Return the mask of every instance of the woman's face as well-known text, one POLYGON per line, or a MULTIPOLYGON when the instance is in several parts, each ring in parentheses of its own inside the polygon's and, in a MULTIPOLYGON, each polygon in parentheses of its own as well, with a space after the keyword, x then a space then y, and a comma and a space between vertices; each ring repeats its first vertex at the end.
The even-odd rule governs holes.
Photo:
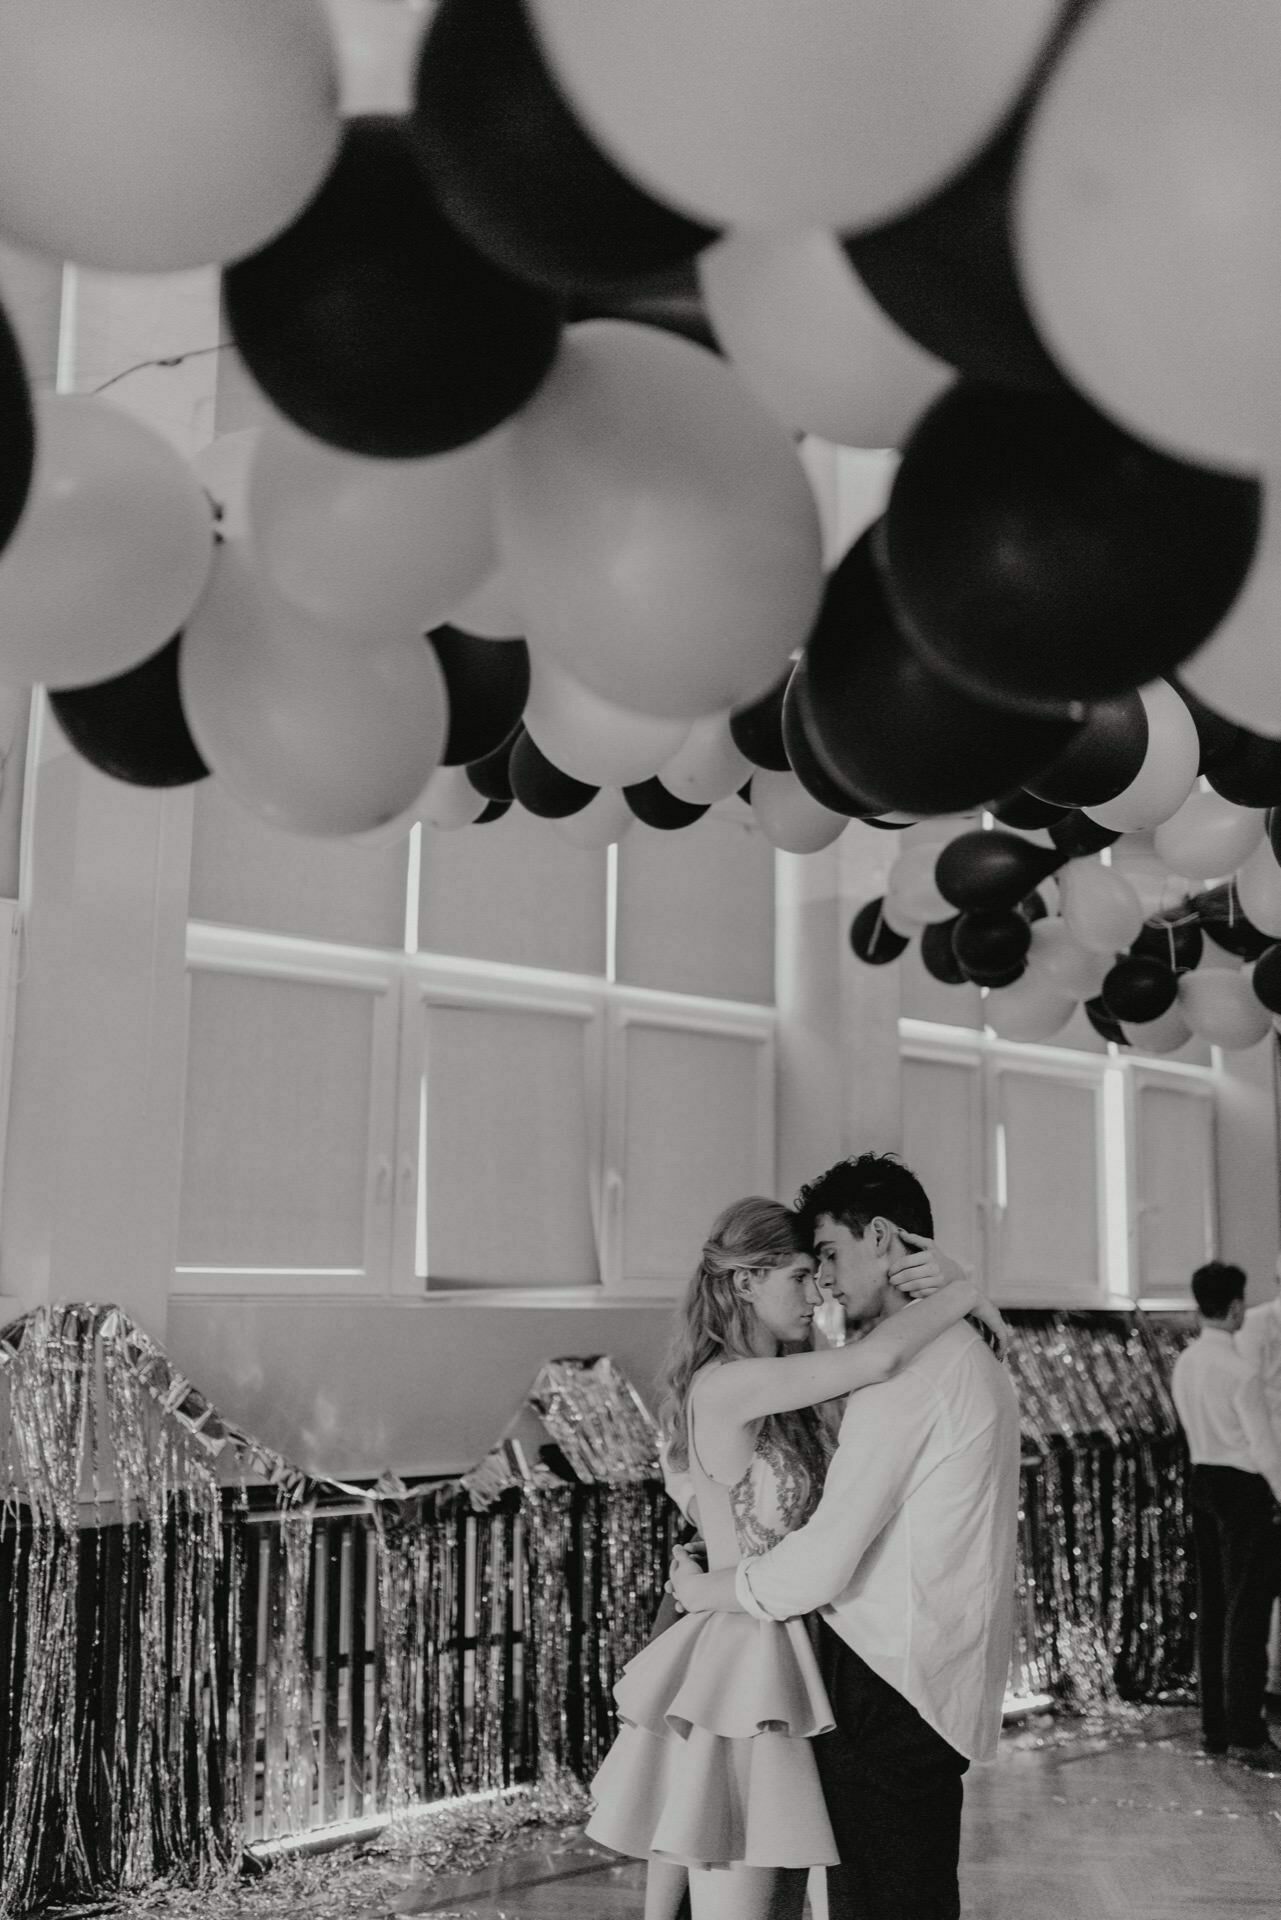
POLYGON ((807 1255, 799 1255, 787 1265, 751 1270, 749 1277, 749 1293, 760 1327, 777 1342, 788 1345, 808 1341, 815 1311, 822 1298, 815 1277, 814 1261, 807 1255))

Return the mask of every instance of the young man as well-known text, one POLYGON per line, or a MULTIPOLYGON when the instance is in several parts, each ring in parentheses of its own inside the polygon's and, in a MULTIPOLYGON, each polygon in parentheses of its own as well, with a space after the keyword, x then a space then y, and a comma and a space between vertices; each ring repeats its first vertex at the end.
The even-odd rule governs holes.
POLYGON ((1191 1506, 1198 1575, 1197 1640, 1203 1738, 1207 1750, 1267 1767, 1281 1763, 1281 1752, 1271 1743, 1264 1716, 1268 1623, 1278 1573, 1274 1499, 1281 1499, 1281 1449, 1271 1427, 1261 1374, 1234 1344, 1244 1320, 1245 1274, 1239 1267, 1213 1261, 1194 1272, 1191 1284, 1202 1331, 1176 1360, 1171 1389, 1192 1462, 1191 1506))
MULTIPOLYGON (((743 1561, 735 1574, 700 1574, 681 1561, 674 1575, 677 1596, 687 1608, 732 1607, 777 1619, 818 1610, 819 1657, 837 1725, 814 1745, 842 1865, 828 1872, 831 1920, 953 1920, 959 1915, 958 1866, 963 1775, 971 1761, 990 1759, 995 1750, 1011 1653, 1020 1448, 1017 1402, 1006 1372, 971 1327, 958 1324, 887 1381, 851 1396, 819 1506, 809 1522, 764 1555, 743 1561)), ((916 1177, 890 1156, 868 1154, 833 1167, 799 1195, 798 1210, 813 1240, 821 1287, 842 1306, 848 1328, 860 1332, 911 1303, 888 1276, 917 1256, 934 1261, 933 1223, 929 1201, 916 1177)))

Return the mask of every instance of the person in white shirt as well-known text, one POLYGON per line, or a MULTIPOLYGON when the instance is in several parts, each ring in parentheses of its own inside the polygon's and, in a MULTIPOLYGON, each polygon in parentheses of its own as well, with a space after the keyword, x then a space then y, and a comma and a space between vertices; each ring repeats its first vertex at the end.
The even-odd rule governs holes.
MULTIPOLYGON (((1261 1377, 1274 1438, 1281 1444, 1281 1260, 1279 1256, 1274 1272, 1272 1299, 1246 1309, 1243 1325, 1234 1338, 1237 1348, 1261 1377)), ((1281 1694, 1281 1593, 1281 1556, 1279 1552, 1269 1645, 1270 1655, 1267 1685, 1270 1693, 1281 1694)))
POLYGON ((1276 1500, 1281 1500, 1281 1448, 1271 1426, 1261 1374, 1234 1344, 1244 1322, 1245 1275, 1239 1267, 1213 1261, 1194 1272, 1191 1284, 1202 1331, 1176 1359, 1171 1392, 1187 1439, 1192 1465, 1190 1499, 1198 1578, 1197 1637, 1201 1719, 1206 1751, 1229 1752, 1251 1764, 1275 1765, 1278 1755, 1264 1720, 1268 1625, 1277 1576, 1276 1500))
POLYGON ((1260 1376, 1274 1437, 1281 1447, 1281 1258, 1273 1282, 1273 1298, 1245 1310, 1243 1323, 1234 1338, 1237 1349, 1260 1376))
MULTIPOLYGON (((827 1873, 830 1920, 954 1920, 960 1913, 958 1871, 963 1773, 995 1752, 1011 1655, 1020 1454, 1019 1408, 1007 1374, 974 1330, 958 1323, 888 1380, 850 1396, 821 1499, 810 1519, 766 1553, 741 1561, 736 1573, 703 1573, 679 1553, 671 1576, 678 1600, 689 1610, 739 1610, 777 1620, 818 1611, 819 1662, 837 1725, 813 1742, 841 1864, 827 1873)), ((830 1169, 799 1196, 798 1210, 814 1248, 820 1285, 843 1306, 848 1327, 861 1332, 907 1305, 887 1277, 903 1246, 899 1235, 932 1236, 932 1211, 921 1183, 893 1157, 868 1154, 830 1169)))

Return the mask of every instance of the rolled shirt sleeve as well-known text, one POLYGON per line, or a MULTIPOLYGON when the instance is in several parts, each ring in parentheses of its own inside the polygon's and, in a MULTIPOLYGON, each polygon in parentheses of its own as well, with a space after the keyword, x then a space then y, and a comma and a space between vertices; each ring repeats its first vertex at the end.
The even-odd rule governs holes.
POLYGON ((849 1585, 863 1557, 909 1493, 922 1468, 944 1408, 930 1384, 917 1375, 905 1373, 851 1395, 842 1424, 838 1448, 829 1466, 822 1497, 811 1519, 764 1554, 740 1561, 736 1579, 738 1605, 759 1619, 784 1619, 813 1611, 837 1599, 849 1585))

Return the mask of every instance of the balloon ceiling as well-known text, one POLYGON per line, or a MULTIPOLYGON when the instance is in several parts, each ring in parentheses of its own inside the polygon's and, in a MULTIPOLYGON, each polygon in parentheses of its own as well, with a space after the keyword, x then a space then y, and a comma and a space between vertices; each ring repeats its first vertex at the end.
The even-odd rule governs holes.
POLYGON ((413 49, 406 113, 339 116, 336 52, 322 0, 8 0, 0 15, 0 239, 120 274, 219 266, 232 341, 270 420, 187 461, 105 400, 33 394, 13 330, 0 312, 0 679, 44 686, 72 746, 111 777, 162 788, 212 776, 263 819, 295 832, 386 844, 419 822, 458 831, 521 807, 577 846, 605 846, 637 819, 676 832, 739 792, 775 847, 815 853, 857 822, 909 831, 886 888, 850 929, 862 960, 892 962, 914 937, 937 980, 983 984, 987 1022, 1008 1038, 1048 1038, 1082 1004, 1105 1037, 1160 1053, 1196 1035, 1226 1047, 1253 1045, 1281 1005, 1281 643, 1281 530, 1266 489, 1281 452, 1281 9, 1254 0, 811 0, 802 19, 775 0, 439 0, 413 49), (894 450, 885 511, 826 569, 818 503, 799 450, 805 435, 839 448, 894 450))

